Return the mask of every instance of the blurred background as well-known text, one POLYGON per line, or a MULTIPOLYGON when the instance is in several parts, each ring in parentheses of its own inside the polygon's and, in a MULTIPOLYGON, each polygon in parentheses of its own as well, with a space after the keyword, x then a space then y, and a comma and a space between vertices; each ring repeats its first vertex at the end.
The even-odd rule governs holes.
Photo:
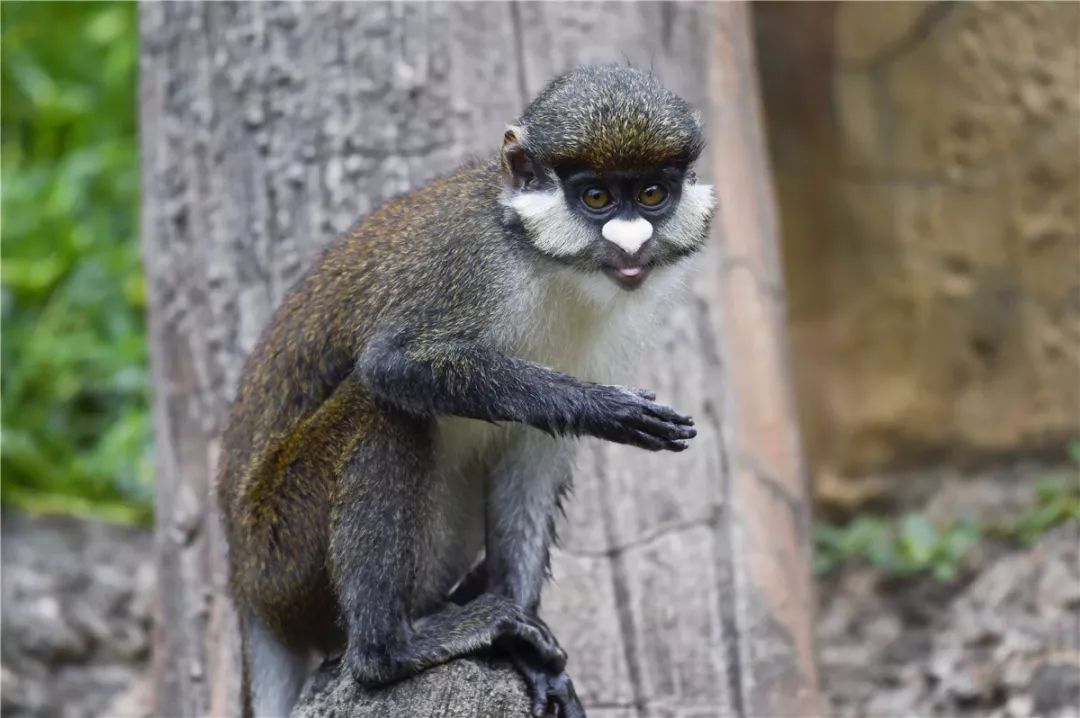
MULTIPOLYGON (((754 28, 769 145, 783 232, 790 342, 803 439, 810 460, 816 513, 815 568, 822 577, 819 637, 825 686, 839 714, 942 710, 1051 715, 1080 701, 1080 641, 1040 654, 1037 644, 1075 625, 1080 607, 1075 541, 1080 502, 1080 4, 770 3, 754 6, 754 28), (1038 605, 1019 635, 1007 619, 1034 599, 1038 605)), ((2 497, 4 505, 3 715, 93 715, 138 710, 148 650, 149 533, 153 490, 143 275, 137 234, 139 194, 137 99, 138 23, 134 3, 0 3, 2 120, 2 497), (82 592, 97 608, 71 610, 63 592, 82 592), (88 691, 96 697, 73 709, 71 699, 88 691)))
POLYGON ((92 513, 118 519, 148 521, 152 488, 149 457, 148 386, 142 271, 137 230, 139 187, 136 111, 137 24, 135 4, 16 3, 2 5, 2 178, 3 394, 2 495, 4 503, 33 510, 92 513))

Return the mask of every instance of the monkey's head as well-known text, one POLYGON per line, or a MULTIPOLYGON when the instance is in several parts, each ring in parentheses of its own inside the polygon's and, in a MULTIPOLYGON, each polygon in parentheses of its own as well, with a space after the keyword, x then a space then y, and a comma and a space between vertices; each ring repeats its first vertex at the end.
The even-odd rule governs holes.
POLYGON ((705 145, 700 122, 688 103, 662 86, 653 75, 627 66, 582 66, 552 81, 505 133, 500 157, 506 185, 506 203, 519 218, 533 246, 542 253, 585 272, 604 273, 624 289, 637 289, 653 269, 675 263, 703 247, 715 203, 712 187, 696 183, 692 166, 705 145))

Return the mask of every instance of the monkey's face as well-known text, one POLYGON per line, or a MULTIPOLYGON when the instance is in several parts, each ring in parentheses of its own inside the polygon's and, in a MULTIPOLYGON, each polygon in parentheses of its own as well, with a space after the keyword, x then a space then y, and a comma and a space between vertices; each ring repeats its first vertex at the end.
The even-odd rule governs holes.
POLYGON ((504 136, 501 157, 507 187, 504 201, 520 221, 535 250, 584 272, 603 273, 620 287, 631 291, 643 285, 654 270, 677 262, 703 247, 715 203, 711 187, 697 184, 691 168, 704 144, 700 125, 689 104, 663 87, 653 75, 629 67, 609 65, 578 68, 552 81, 504 136))
POLYGON ((588 169, 546 172, 542 178, 535 177, 524 186, 510 189, 507 203, 519 217, 534 248, 545 255, 584 272, 603 273, 623 289, 632 290, 641 286, 655 269, 678 262, 703 247, 714 206, 713 190, 710 186, 695 183, 693 172, 669 166, 646 170, 620 170, 604 172, 588 169))
MULTIPOLYGON (((713 205, 711 188, 694 184, 692 174, 688 184, 686 172, 674 167, 661 167, 651 171, 618 171, 603 173, 588 170, 570 173, 559 181, 566 208, 581 219, 576 224, 590 225, 588 245, 580 248, 575 265, 586 271, 598 268, 624 289, 637 289, 655 267, 675 262, 700 248, 705 238, 705 230, 713 205)), ((579 240, 586 240, 584 232, 579 240)))

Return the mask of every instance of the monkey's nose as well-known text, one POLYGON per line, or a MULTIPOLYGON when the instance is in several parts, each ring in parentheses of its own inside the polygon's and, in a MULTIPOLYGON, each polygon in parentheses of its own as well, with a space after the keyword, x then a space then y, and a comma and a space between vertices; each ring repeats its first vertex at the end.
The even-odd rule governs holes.
POLYGON ((618 218, 609 220, 602 226, 602 236, 620 248, 627 254, 632 256, 636 254, 640 249, 651 237, 653 233, 653 226, 651 222, 640 216, 630 220, 618 218))

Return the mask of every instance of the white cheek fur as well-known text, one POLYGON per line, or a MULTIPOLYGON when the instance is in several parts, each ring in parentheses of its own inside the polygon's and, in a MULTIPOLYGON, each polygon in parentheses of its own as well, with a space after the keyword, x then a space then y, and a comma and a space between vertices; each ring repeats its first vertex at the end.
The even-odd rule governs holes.
MULTIPOLYGON (((563 190, 557 185, 554 190, 521 192, 504 198, 502 202, 519 216, 535 246, 541 251, 553 256, 570 257, 578 255, 596 240, 596 232, 593 226, 567 208, 563 190)), ((675 213, 656 225, 655 233, 661 241, 680 247, 693 247, 701 244, 716 204, 713 186, 703 184, 684 184, 678 208, 675 213)), ((605 224, 602 231, 603 237, 619 246, 632 255, 654 234, 654 227, 647 219, 638 218, 634 220, 612 220, 605 224)))
POLYGON ((657 230, 664 241, 679 247, 690 247, 701 245, 716 204, 714 191, 712 185, 696 184, 684 184, 677 211, 658 225, 657 230))
POLYGON ((595 229, 578 217, 567 208, 562 190, 557 185, 554 190, 521 192, 502 200, 519 216, 535 246, 541 251, 554 256, 572 257, 578 254, 589 246, 595 238, 595 229))

